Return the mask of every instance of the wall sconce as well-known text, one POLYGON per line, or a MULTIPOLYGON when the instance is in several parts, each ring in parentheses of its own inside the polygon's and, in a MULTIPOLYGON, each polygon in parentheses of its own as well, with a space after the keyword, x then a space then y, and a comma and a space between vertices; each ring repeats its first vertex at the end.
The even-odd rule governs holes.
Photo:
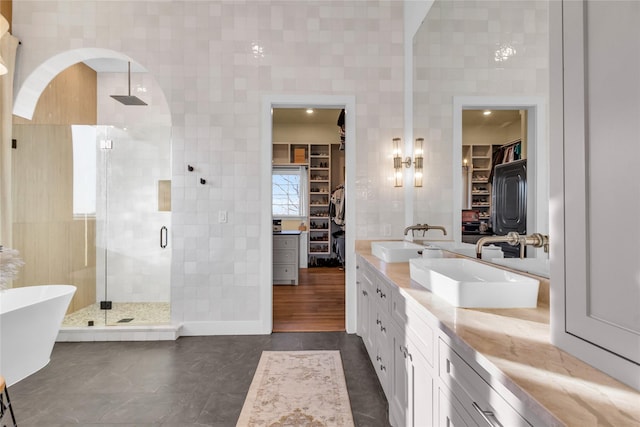
POLYGON ((394 178, 394 187, 403 187, 403 180, 402 165, 409 169, 413 164, 415 169, 414 178, 414 187, 422 187, 423 183, 423 168, 424 152, 423 150, 424 138, 416 138, 414 146, 414 158, 413 160, 408 156, 403 159, 401 155, 401 138, 393 138, 393 154, 395 175, 394 178))
POLYGON ((462 166, 467 172, 469 167, 468 165, 468 161, 465 157, 463 160, 463 164, 462 166))
POLYGON ((407 169, 411 166, 412 162, 411 157, 406 157, 404 161, 401 156, 401 148, 400 146, 401 142, 401 138, 393 138, 393 155, 395 175, 394 182, 394 187, 402 187, 403 183, 403 179, 402 166, 405 165, 407 169))
POLYGON ((414 151, 414 166, 415 170, 414 177, 414 187, 422 187, 423 173, 423 148, 424 138, 418 138, 415 140, 414 151))

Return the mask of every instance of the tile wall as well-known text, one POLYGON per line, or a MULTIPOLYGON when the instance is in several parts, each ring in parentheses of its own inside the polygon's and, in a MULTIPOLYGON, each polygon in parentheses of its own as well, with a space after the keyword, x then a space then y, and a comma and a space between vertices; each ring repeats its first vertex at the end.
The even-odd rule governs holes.
POLYGON ((233 322, 257 322, 259 314, 260 250, 260 215, 259 170, 261 103, 264 94, 295 94, 354 95, 356 99, 356 170, 351 174, 356 183, 356 223, 347 225, 354 228, 357 240, 399 235, 404 226, 403 191, 391 186, 391 139, 403 131, 403 10, 401 1, 263 1, 259 0, 201 1, 134 1, 130 2, 49 0, 14 2, 13 33, 21 40, 15 93, 30 74, 55 55, 74 49, 99 48, 124 53, 147 68, 162 89, 172 116, 172 233, 173 243, 171 277, 172 319, 177 322, 212 324, 217 331, 233 332, 233 322), (228 223, 218 224, 218 210, 228 210, 228 223), (194 164, 197 174, 187 173, 187 164, 194 164), (199 176, 207 179, 207 185, 199 185, 199 176))

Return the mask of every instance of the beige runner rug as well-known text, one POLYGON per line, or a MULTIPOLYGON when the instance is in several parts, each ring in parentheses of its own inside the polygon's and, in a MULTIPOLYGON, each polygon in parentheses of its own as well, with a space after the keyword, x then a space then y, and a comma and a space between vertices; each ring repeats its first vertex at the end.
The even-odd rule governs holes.
POLYGON ((354 426, 341 358, 339 351, 263 351, 260 360, 236 427, 268 426, 273 427, 350 427, 354 426))

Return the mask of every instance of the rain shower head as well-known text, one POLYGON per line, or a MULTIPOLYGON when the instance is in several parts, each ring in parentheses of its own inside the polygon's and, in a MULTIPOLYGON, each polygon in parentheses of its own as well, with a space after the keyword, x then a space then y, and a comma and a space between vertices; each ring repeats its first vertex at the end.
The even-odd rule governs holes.
POLYGON ((111 95, 112 98, 125 105, 140 105, 144 106, 149 105, 146 103, 136 96, 126 95, 111 95))
POLYGON ((149 105, 136 96, 131 96, 131 63, 129 60, 128 65, 128 95, 111 95, 111 97, 124 105, 135 105, 144 106, 149 105))

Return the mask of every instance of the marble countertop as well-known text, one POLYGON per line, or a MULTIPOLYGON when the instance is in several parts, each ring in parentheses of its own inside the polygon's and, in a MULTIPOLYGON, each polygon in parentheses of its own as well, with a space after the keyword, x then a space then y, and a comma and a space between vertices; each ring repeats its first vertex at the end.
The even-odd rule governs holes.
POLYGON ((550 339, 549 280, 532 275, 540 281, 540 292, 537 309, 472 309, 456 308, 410 280, 409 263, 386 263, 371 254, 370 241, 357 241, 356 252, 375 268, 384 274, 400 288, 401 293, 412 298, 439 320, 442 330, 456 342, 476 353, 476 360, 497 380, 521 400, 542 420, 549 425, 586 426, 640 426, 640 393, 551 344, 550 339))

